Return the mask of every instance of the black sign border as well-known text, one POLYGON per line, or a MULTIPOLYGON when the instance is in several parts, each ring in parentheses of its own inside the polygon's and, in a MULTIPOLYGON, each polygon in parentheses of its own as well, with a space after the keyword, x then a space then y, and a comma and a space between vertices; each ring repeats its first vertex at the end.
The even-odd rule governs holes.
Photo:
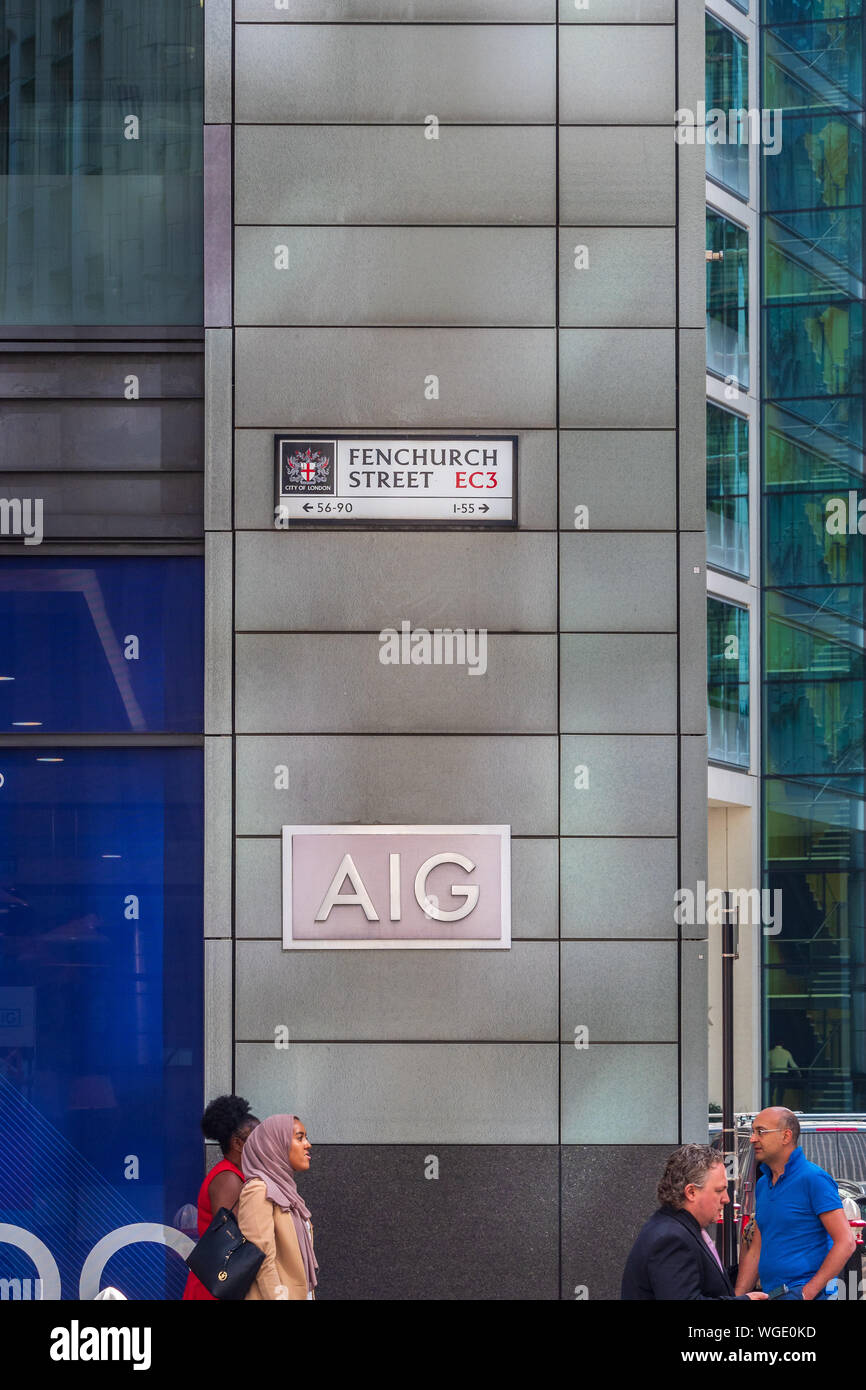
MULTIPOLYGON (((336 446, 343 440, 382 440, 387 438, 412 440, 461 439, 484 442, 511 442, 513 447, 513 489, 511 518, 487 521, 472 518, 438 521, 423 519, 412 521, 404 518, 394 521, 346 517, 290 518, 283 527, 275 525, 274 530, 316 529, 336 527, 372 531, 391 531, 518 530, 519 465, 519 436, 515 434, 494 434, 455 430, 438 434, 384 430, 363 433, 297 429, 274 434, 274 518, 281 503, 280 483, 281 445, 285 440, 301 438, 308 440, 335 441, 335 488, 336 484, 336 446)), ((316 494, 321 499, 325 494, 316 494)))

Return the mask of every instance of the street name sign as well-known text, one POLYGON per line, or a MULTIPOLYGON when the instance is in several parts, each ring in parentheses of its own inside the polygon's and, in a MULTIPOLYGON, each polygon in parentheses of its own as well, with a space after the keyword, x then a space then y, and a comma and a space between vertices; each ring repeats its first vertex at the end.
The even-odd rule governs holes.
POLYGON ((456 437, 278 434, 274 436, 275 458, 275 527, 285 527, 292 521, 329 524, 457 525, 515 527, 517 523, 517 436, 462 435, 456 437))

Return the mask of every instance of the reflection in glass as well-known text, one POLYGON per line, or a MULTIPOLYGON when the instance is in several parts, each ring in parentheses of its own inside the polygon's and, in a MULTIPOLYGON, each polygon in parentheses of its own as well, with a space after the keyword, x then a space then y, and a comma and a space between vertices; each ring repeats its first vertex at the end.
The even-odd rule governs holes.
POLYGON ((750 759, 749 734, 749 614, 747 609, 708 596, 707 606, 708 720, 709 756, 711 760, 739 767, 748 767, 750 759))
POLYGON ((837 785, 857 789, 862 781, 864 724, 864 630, 821 602, 812 590, 804 588, 795 595, 769 592, 765 625, 766 729, 765 763, 769 772, 791 775, 832 775, 840 779, 837 785))
POLYGON ((707 559, 709 564, 746 577, 749 572, 749 421, 711 402, 707 402, 707 559))
POLYGON ((805 107, 824 107, 837 110, 855 110, 863 105, 863 40, 861 0, 765 0, 765 106, 794 112, 805 107))
POLYGON ((0 320, 8 325, 200 324, 202 317, 202 3, 198 0, 6 0, 0 6, 0 320))
POLYGON ((866 1014, 864 1010, 863 801, 866 770, 864 536, 828 529, 828 502, 864 496, 863 232, 864 146, 863 8, 860 0, 763 0, 762 52, 764 104, 784 109, 782 150, 763 162, 763 379, 764 739, 765 881, 784 890, 783 933, 764 939, 765 1033, 765 1102, 774 1094, 768 1050, 782 1044, 796 1059, 800 1078, 784 1102, 812 1111, 844 1111, 866 1105, 866 1014))
POLYGON ((706 14, 706 101, 709 132, 706 148, 706 169, 709 176, 747 201, 749 196, 749 135, 748 44, 712 15, 706 14), (728 138, 724 143, 712 143, 713 133, 711 111, 725 113, 728 138), (735 143, 730 139, 735 133, 737 138, 735 143))
POLYGON ((708 211, 706 220, 707 354, 707 369, 724 379, 735 381, 747 388, 749 384, 749 332, 748 317, 749 295, 749 250, 747 230, 713 211, 708 211))
POLYGON ((43 732, 65 731, 200 732, 202 728, 203 616, 203 562, 196 557, 99 558, 0 558, 0 677, 0 733, 23 721, 35 721, 43 732))
MULTIPOLYGON (((797 1063, 797 1074, 784 1079, 791 1091, 781 1102, 809 1112, 862 1110, 866 1102, 866 1045, 863 941, 864 931, 863 795, 848 794, 825 782, 790 781, 772 777, 766 780, 766 847, 770 888, 782 891, 782 931, 764 938, 765 1056, 776 1046, 785 1046, 797 1063)), ((765 1095, 769 1100, 774 1079, 765 1061, 765 1095)))
MULTIPOLYGON (((0 808, 0 1103, 5 1119, 0 1161, 0 1221, 20 1226, 45 1242, 60 1267, 64 1298, 76 1298, 82 1261, 100 1238, 121 1226, 146 1221, 175 1225, 176 1212, 197 1195, 202 1151, 195 1139, 201 1106, 202 830, 202 751, 196 748, 0 749, 3 790, 0 808)), ((152 1245, 133 1245, 113 1256, 104 1277, 132 1299, 180 1297, 186 1271, 179 1257, 152 1245)), ((4 1246, 4 1276, 28 1279, 34 1272, 25 1254, 4 1246)))

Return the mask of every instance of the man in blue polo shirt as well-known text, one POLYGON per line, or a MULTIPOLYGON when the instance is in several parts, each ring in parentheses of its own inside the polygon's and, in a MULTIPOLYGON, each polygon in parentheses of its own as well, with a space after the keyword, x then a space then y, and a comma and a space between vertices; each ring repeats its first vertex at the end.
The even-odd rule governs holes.
POLYGON ((741 1255, 736 1289, 737 1295, 752 1290, 759 1274, 762 1288, 767 1294, 785 1283, 793 1296, 807 1301, 835 1296, 835 1285, 828 1291, 827 1284, 840 1274, 854 1250, 855 1242, 833 1178, 819 1167, 807 1160, 798 1144, 800 1125, 794 1113, 782 1107, 768 1107, 754 1118, 750 1139, 761 1173, 756 1186, 755 1231, 750 1245, 741 1255))

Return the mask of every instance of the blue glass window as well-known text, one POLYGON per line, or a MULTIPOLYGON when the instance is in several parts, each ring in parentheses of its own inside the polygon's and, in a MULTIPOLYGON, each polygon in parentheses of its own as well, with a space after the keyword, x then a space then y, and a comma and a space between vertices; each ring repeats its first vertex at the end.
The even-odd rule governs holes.
POLYGON ((749 613, 747 609, 708 596, 707 605, 708 717, 709 756, 711 760, 747 769, 750 761, 749 730, 749 613))
MULTIPOLYGON (((63 1298, 77 1298, 82 1262, 99 1239, 123 1226, 153 1221, 177 1227, 183 1205, 195 1202, 201 1178, 201 1150, 195 1139, 201 1106, 202 828, 201 749, 0 748, 0 1108, 5 1118, 0 1158, 0 1221, 22 1228, 45 1242, 60 1271, 63 1298)), ((107 1264, 104 1279, 133 1299, 180 1297, 186 1271, 179 1256, 151 1243, 122 1248, 107 1264)), ((37 1273, 26 1254, 4 1243, 3 1263, 6 1276, 31 1280, 37 1273)))
POLYGON ((800 108, 855 109, 863 105, 863 55, 862 0, 765 0, 764 54, 765 106, 793 112, 800 108))
POLYGON ((707 563, 739 575, 749 576, 749 421, 712 403, 707 402, 707 563))
POLYGON ((747 201, 749 196, 750 129, 748 115, 749 103, 748 80, 748 45, 744 40, 708 13, 706 17, 706 96, 708 135, 706 149, 706 168, 709 176, 747 201), (716 116, 709 114, 723 112, 725 117, 724 129, 729 137, 725 141, 714 144, 716 116))
POLYGON ((763 19, 765 23, 787 22, 801 26, 815 20, 826 19, 839 20, 860 17, 863 12, 863 0, 763 0, 763 19))
POLYGON ((714 212, 708 210, 706 222, 707 369, 724 379, 734 381, 747 388, 749 384, 749 238, 747 229, 714 212))
POLYGON ((766 1052, 781 1040, 797 1060, 800 1082, 786 1090, 784 1103, 809 1111, 858 1110, 866 1106, 866 1063, 862 969, 864 946, 863 828, 866 757, 866 695, 863 536, 828 528, 827 501, 862 496, 866 421, 864 417, 864 28, 862 0, 762 0, 763 103, 784 111, 782 149, 762 162, 763 404, 764 711, 762 748, 765 880, 784 891, 783 933, 764 939, 765 1102, 781 1092, 766 1052))
POLYGON ((203 614, 203 564, 197 557, 109 558, 30 557, 0 560, 0 731, 17 732, 200 732, 202 728, 203 614))

